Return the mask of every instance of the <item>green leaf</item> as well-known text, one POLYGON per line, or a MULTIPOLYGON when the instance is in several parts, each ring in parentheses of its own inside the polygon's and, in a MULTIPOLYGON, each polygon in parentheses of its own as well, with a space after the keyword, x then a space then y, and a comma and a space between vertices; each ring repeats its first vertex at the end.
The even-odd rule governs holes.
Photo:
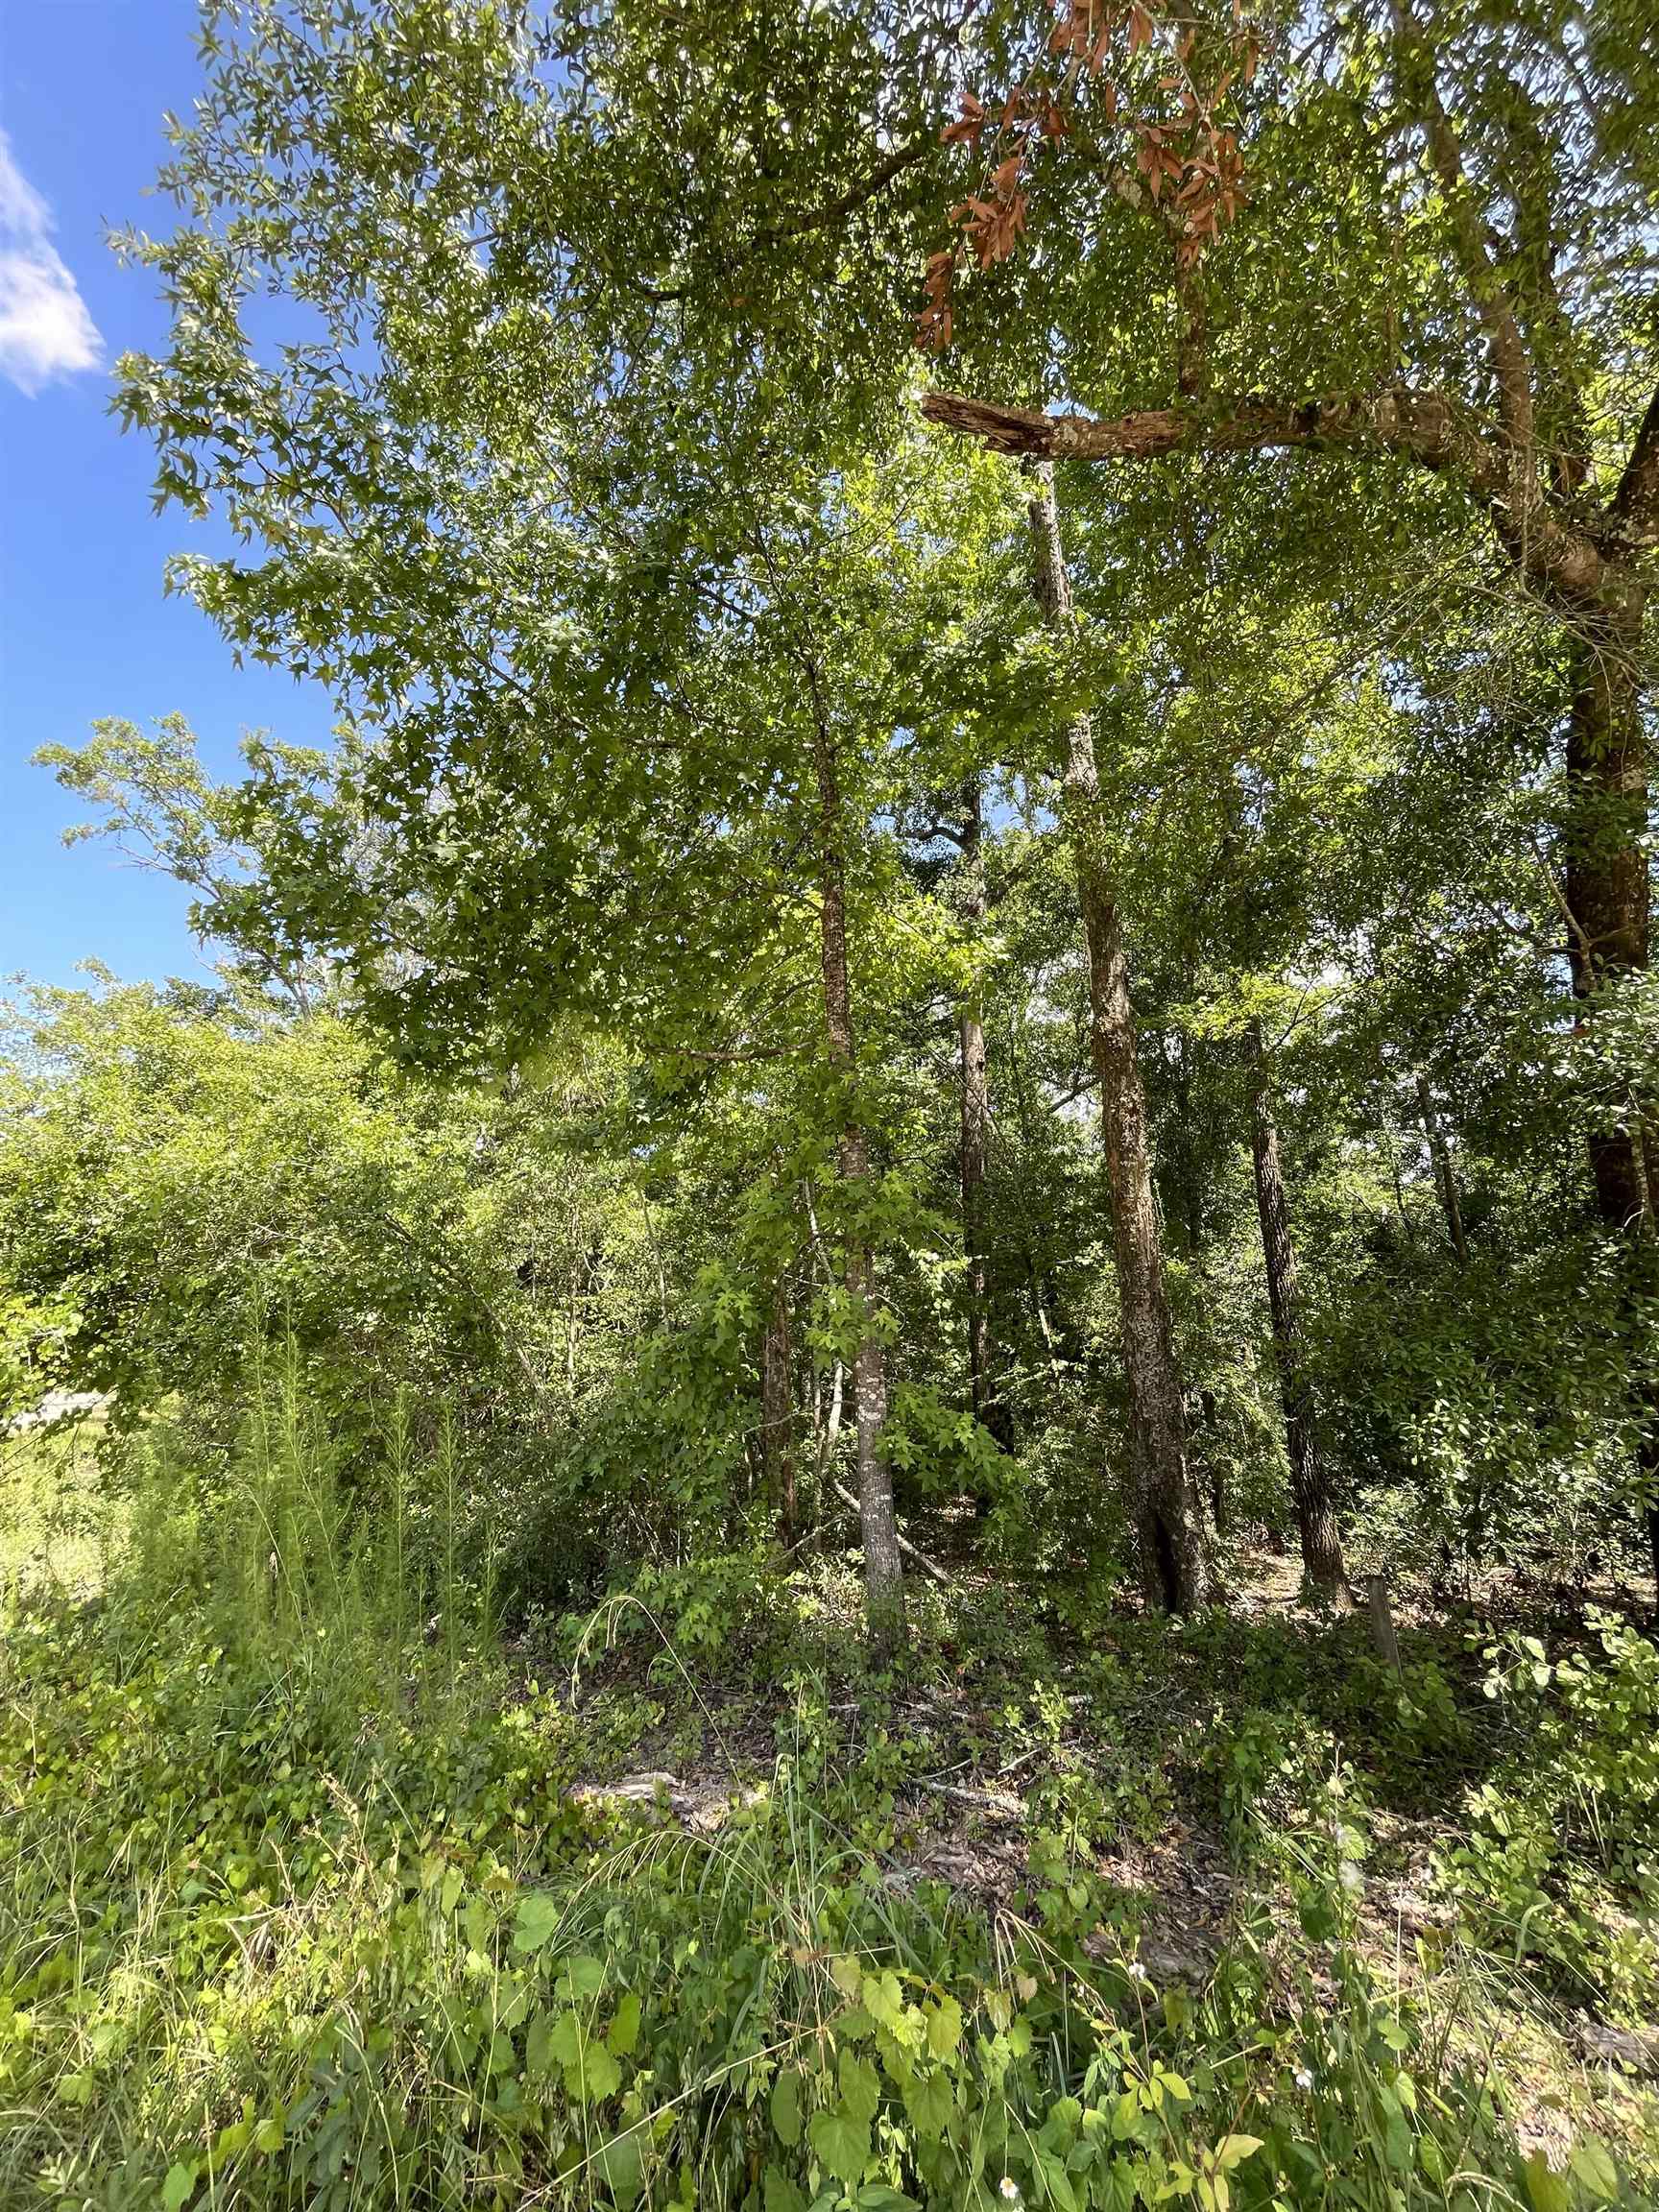
POLYGON ((620 2067, 614 2056, 597 2040, 588 2039, 577 2067, 566 2069, 566 2083, 573 2097, 584 2103, 601 2102, 614 2093, 620 2084, 620 2067))
POLYGON ((849 2115, 856 2122, 866 2126, 874 2120, 880 2102, 879 2080, 873 2063, 854 2053, 843 2051, 839 2063, 839 2078, 842 2099, 849 2115))
POLYGON ((1057 2206, 1060 2212, 1076 2212, 1076 2198, 1064 2160, 1053 2153, 1039 2147, 1035 2152, 1037 2166, 1047 2200, 1057 2206))
POLYGON ((641 2186, 643 2129, 635 2127, 600 2146, 594 2156, 594 2166, 614 2202, 625 2211, 638 2200, 641 2186))
POLYGON ((934 2056, 942 2059, 948 2057, 959 2048, 963 2025, 963 2017, 960 2006, 953 1997, 944 1993, 927 2014, 926 2031, 928 2048, 934 2056))
POLYGON ((800 2105, 800 2076, 794 2071, 779 2073, 773 2083, 770 2098, 770 2113, 773 2128, 779 2139, 787 2148, 795 2148, 801 2142, 802 2128, 800 2105))
POLYGON ((533 1953, 545 1947, 556 1935, 562 1916, 561 1910, 555 1899, 546 1892, 534 1891, 521 1898, 516 1918, 514 1948, 520 1953, 533 1953))
POLYGON ((1571 2194, 1566 2175, 1554 2171, 1550 2165, 1544 2152, 1540 2149, 1534 2151, 1525 2163, 1524 2174, 1527 2195, 1533 2212, 1569 2212, 1571 2194))
POLYGON ((161 2200, 164 2212, 180 2212, 193 2193, 196 2181, 196 2167, 177 2162, 169 2170, 162 2184, 161 2200))
POLYGON ((567 2069, 573 2068, 579 2063, 583 2039, 580 2020, 573 2011, 565 2010, 552 2018, 547 2030, 544 2046, 545 2056, 551 2061, 567 2069))
POLYGON ((859 2181, 869 2158, 871 2141, 869 2125, 860 2125, 840 2107, 815 2112, 808 2127, 812 2150, 822 2165, 834 2176, 850 2186, 859 2181))
POLYGON ((1596 2136, 1583 2136, 1575 2142, 1569 2154, 1569 2168, 1587 2194, 1597 2200, 1610 2202, 1616 2199, 1619 2189, 1617 2167, 1606 2146, 1596 2136))
POLYGON ((629 1992, 620 1999, 605 2039, 608 2049, 618 2057, 631 2056, 637 2045, 641 2014, 641 2005, 637 1994, 629 1992))
POLYGON ((605 1969, 602 1961, 589 1955, 578 1955, 565 1963, 561 1980, 573 1997, 589 1997, 598 1994, 604 1986, 605 1969))
POLYGON ((904 2104, 920 2136, 926 2141, 937 2141, 945 2134, 954 2108, 955 2097, 950 2077, 939 2067, 925 2075, 912 2077, 904 2085, 903 2096, 904 2104))
POLYGON ((562 2054, 555 2049, 555 2038, 561 2033, 561 2023, 571 2015, 541 2011, 532 2023, 527 2039, 527 2064, 531 2072, 540 2074, 548 2072, 554 2065, 563 2062, 562 2054))
POLYGON ((832 1982, 849 1998, 858 1998, 863 1977, 859 1960, 852 1955, 841 1955, 830 1960, 829 1969, 832 1982))
POLYGON ((1222 2171, 1228 2171, 1239 2165, 1262 2147, 1262 2139, 1242 2133, 1229 2133, 1216 2144, 1213 2155, 1215 2166, 1222 2171))
POLYGON ((797 2182, 780 2167, 768 2166, 762 2176, 764 2212, 806 2212, 806 2200, 797 2182))

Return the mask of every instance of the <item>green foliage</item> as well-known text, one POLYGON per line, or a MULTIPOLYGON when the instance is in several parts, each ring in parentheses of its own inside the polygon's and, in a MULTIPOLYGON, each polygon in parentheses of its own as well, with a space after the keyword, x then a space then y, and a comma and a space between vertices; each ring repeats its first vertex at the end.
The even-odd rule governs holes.
MULTIPOLYGON (((7 2069, 10 2176, 39 2177, 65 2202, 179 2203, 387 2202, 460 2191, 493 2202, 548 2185, 629 2206, 647 2191, 677 2202, 695 2174, 699 2202, 811 2201, 963 2205, 1003 2201, 1122 2207, 1152 2194, 1218 2209, 1301 2189, 1328 2160, 1363 2172, 1362 2129, 1304 2142, 1275 2033, 1225 2058, 1185 2004, 1157 2008, 1132 1975, 1091 1967, 1070 1935, 1005 1951, 939 1895, 893 1892, 866 1853, 836 1837, 783 1767, 752 1813, 733 1815, 711 1841, 628 1834, 575 1859, 580 1825, 557 1787, 570 1739, 552 1702, 521 1703, 487 1725, 382 1724, 348 1766, 327 1763, 303 1703, 270 1709, 235 1655, 220 1652, 204 1676, 169 1642, 124 1669, 102 1627, 76 1632, 59 1619, 25 1633, 33 1738, 9 1835, 7 2069), (90 1868, 140 1805, 124 1850, 138 1882, 53 1903, 29 1867, 71 1850, 90 1868), (90 1807, 77 1810, 84 1762, 125 1744, 90 1807), (84 1934, 65 1943, 53 1919, 69 1909, 84 1934), (83 2151, 59 2150, 65 2114, 83 2151)), ((1384 2155, 1413 2202, 1437 2203, 1431 2114, 1402 2111, 1402 2057, 1414 2044, 1378 2015, 1401 2137, 1384 2155)))
POLYGON ((0 1097, 0 1446, 18 1468, 0 1597, 0 2197, 103 2207, 611 2205, 794 2212, 1192 2205, 1200 2212, 1569 2212, 1640 2192, 1595 2131, 1545 2152, 1511 2131, 1503 2032, 1551 2028, 1522 1976, 1639 2030, 1658 2006, 1659 1660, 1623 1616, 1528 1633, 1554 1594, 1624 1587, 1659 1527, 1654 996, 1645 971, 1654 328, 1653 42, 1637 0, 1440 10, 1257 6, 1233 17, 830 0, 789 15, 739 0, 207 0, 200 87, 161 181, 178 220, 120 243, 161 289, 165 335, 119 365, 117 410, 155 443, 157 501, 219 532, 169 572, 232 648, 326 686, 340 720, 326 754, 251 736, 234 784, 207 775, 187 724, 110 721, 41 759, 124 847, 187 884, 219 981, 33 993, 11 1017, 0 1097), (1029 491, 1002 457, 922 426, 909 311, 964 213, 1031 241, 956 276, 954 377, 981 399, 1131 417, 1112 469, 1059 469, 1068 574, 1031 594, 1029 491), (1147 1362, 1185 1378, 1183 1520, 1239 1597, 1170 1628, 1125 1601, 1149 1522, 1147 1362), (1334 1583, 1305 1612, 1276 1544, 1316 1539, 1320 1469, 1353 1562, 1403 1581, 1401 1666, 1372 1657, 1334 1583), (1159 1860, 1209 1869, 1228 1901, 1201 1967, 1157 1990, 1138 1951, 1159 1860), (858 1640, 840 1511, 855 1486, 867 1566, 898 1524, 919 1554, 910 1648, 858 1640), (1221 116, 1247 186, 1201 254, 1178 140, 1221 116), (1377 1883, 1432 1861, 1461 1929, 1382 1951, 1377 1883), (718 1789, 605 1791, 643 1743, 682 1765, 725 1755, 718 1789), (1447 1604, 1494 1602, 1484 1699, 1447 1604), (31 1421, 60 1388, 109 1394, 81 1435, 31 1421), (1242 37, 1252 65, 1192 87, 1242 37))
POLYGON ((0 1294, 0 1418, 10 1418, 34 1407, 71 1369, 83 1318, 68 1290, 60 1288, 33 1294, 9 1289, 0 1294))
MULTIPOLYGON (((633 1579, 626 1599, 640 1608, 639 1634, 664 1635, 674 1650, 708 1666, 731 1657, 748 1669, 759 1664, 795 1623, 779 1575, 767 1561, 748 1551, 707 1554, 683 1567, 644 1568, 633 1579)), ((626 1601, 615 1616, 617 1627, 629 1626, 626 1601)))
POLYGON ((73 1306, 75 1371, 82 1384, 114 1391, 119 1423, 179 1392, 203 1411, 234 1399, 250 1358, 287 1336, 341 1411, 367 1358, 387 1389, 436 1390, 501 1356, 488 1304, 493 1265, 479 1265, 469 1233, 465 1121, 434 1101, 400 1094, 352 1032, 326 1014, 287 1023, 255 996, 111 987, 93 993, 40 993, 21 1015, 24 1080, 12 1083, 0 1131, 0 1246, 14 1297, 73 1306))
POLYGON ((1515 1962, 1540 1961, 1576 1994, 1592 1993, 1624 2018, 1644 2019, 1659 1998, 1659 1874, 1653 1856, 1659 1830, 1659 1755, 1654 1725, 1659 1717, 1659 1651, 1625 1620, 1593 1607, 1586 1623, 1600 1650, 1575 1647, 1551 1660, 1540 1638, 1516 1632, 1487 1647, 1486 1695, 1499 1703, 1512 1748, 1494 1773, 1468 1792, 1468 1837, 1442 1853, 1441 1878, 1480 1938, 1515 1962))

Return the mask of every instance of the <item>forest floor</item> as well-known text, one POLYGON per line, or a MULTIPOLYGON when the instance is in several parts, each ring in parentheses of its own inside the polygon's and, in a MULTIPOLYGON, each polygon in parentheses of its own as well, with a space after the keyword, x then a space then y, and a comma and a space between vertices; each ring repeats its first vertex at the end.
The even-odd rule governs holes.
MULTIPOLYGON (((340 2144, 390 2130, 410 2160, 530 2171, 515 2097, 543 2099, 546 2058, 514 2019, 549 1893, 646 2002, 655 2080, 695 2055, 673 2040, 735 2000, 693 1980, 699 1957, 773 1959, 817 2020, 844 1948, 957 1991, 964 2017, 1053 2019, 1045 1964, 1121 2019, 1194 2084, 1207 2124, 1268 2145, 1236 2179, 1237 2203, 1393 2205, 1521 2203, 1535 2212, 1654 2202, 1659 2185, 1659 1972, 1650 1872, 1659 1849, 1659 1670, 1646 1588, 1556 1594, 1498 1582, 1456 1601, 1399 1593, 1400 1674, 1376 1659, 1365 1617, 1305 1608, 1293 1564, 1266 1546, 1235 1546, 1227 1604, 1183 1625, 1146 1617, 1132 1602, 989 1571, 965 1514, 926 1530, 944 1578, 912 1580, 912 1646, 903 1671, 873 1669, 861 1643, 856 1558, 731 1553, 657 1575, 588 1615, 549 1616, 483 1642, 427 1619, 407 1647, 349 1576, 320 1581, 289 1628, 219 1602, 176 1503, 111 1500, 74 1447, 35 1438, 0 1452, 0 2200, 203 2211, 295 2202, 387 2202, 340 2144), (341 2021, 384 2053, 368 2086, 340 2072, 341 2021), (1493 2191, 1461 2199, 1431 2139, 1436 2127, 1493 2191), (1519 2146, 1509 2180, 1481 2130, 1519 2146), (1330 2199, 1314 2177, 1341 2164, 1353 2185, 1330 2199)), ((618 2134, 597 2152, 610 2201, 633 2203, 639 2161, 604 2164, 638 2127, 622 2088, 618 2134)), ((847 2200, 891 2203, 911 2147, 847 2200)), ((729 2128, 727 2101, 682 2088, 676 2108, 729 2128)), ((517 2207, 554 2198, 494 2181, 477 2200, 517 2207)), ((1080 2073, 1047 2125, 1088 2094, 1080 2073)))
MULTIPOLYGON (((1407 2003, 1441 2010, 1451 2046, 1492 2078, 1522 2142, 1561 2165, 1577 2129, 1592 2124, 1642 2159, 1659 2151, 1659 2020, 1529 1954, 1524 1937, 1510 1957, 1458 1943, 1461 1912, 1443 1870, 1471 1841, 1472 1806, 1515 1749, 1484 1682, 1504 1631, 1580 1649, 1598 1611, 1649 1623, 1659 1617, 1649 1577, 1594 1578, 1570 1595, 1496 1572, 1451 1598, 1407 1587, 1393 1600, 1403 1669, 1398 1679, 1376 1659, 1364 1605, 1340 1613, 1305 1603, 1300 1563, 1278 1543, 1235 1546, 1224 1610, 1184 1629, 1149 1620, 1129 1600, 1076 1633, 1040 1602, 1011 1634, 1007 1588, 963 1561, 961 1523, 942 1526, 939 1556, 956 1559, 944 1584, 911 1584, 927 1619, 928 1679, 827 1697, 826 1716, 862 1766, 890 1827, 881 1878, 900 1890, 936 1882, 992 1919, 1032 1912, 1032 1839, 1058 1832, 1099 1883, 1111 1914, 1091 1947, 1135 1963, 1156 1988, 1202 1989, 1262 1895, 1243 1868, 1226 1771, 1243 1714, 1250 1814, 1263 1812, 1257 1766, 1283 1768, 1268 1816, 1294 1823, 1310 1747, 1362 1802, 1366 1848, 1355 1881, 1357 1945, 1372 1972, 1407 2003), (1293 1723, 1258 1749, 1249 1737, 1267 1716, 1293 1723)), ((573 1698, 623 1702, 644 1716, 631 1744, 613 1746, 577 1784, 583 1797, 706 1834, 756 1800, 798 1720, 800 1674, 740 1651, 688 1666, 653 1620, 648 1632, 585 1654, 573 1698)), ((858 1594, 849 1554, 830 1603, 819 1579, 816 1663, 828 1679, 856 1636, 858 1594)), ((1292 1901, 1273 1898, 1269 1945, 1299 1960, 1292 1901)), ((1623 1934, 1647 1943, 1645 1926, 1604 1895, 1596 1902, 1623 1934)), ((517 1659, 544 1674, 547 1656, 520 1648, 517 1659)))

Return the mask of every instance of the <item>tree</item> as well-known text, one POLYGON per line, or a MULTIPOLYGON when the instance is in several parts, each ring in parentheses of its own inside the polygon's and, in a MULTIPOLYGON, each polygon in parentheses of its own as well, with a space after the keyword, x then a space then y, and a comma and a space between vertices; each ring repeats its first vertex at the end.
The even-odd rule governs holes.
POLYGON ((1350 1598, 1337 1521, 1319 1451, 1315 1408, 1305 1363, 1297 1262, 1281 1166, 1268 1073, 1260 1022, 1253 1021, 1247 1033, 1254 1178, 1284 1414, 1292 1496, 1305 1568, 1310 1586, 1328 1598, 1350 1598))
POLYGON ((520 1388, 520 1336, 500 1247, 480 1235, 471 1100, 438 1101, 401 1084, 381 1056, 332 1011, 294 1018, 234 979, 228 988, 130 986, 37 993, 12 1015, 12 1060, 28 1076, 9 1096, 0 1138, 0 1241, 8 1282, 32 1294, 67 1291, 75 1300, 78 1385, 114 1392, 119 1423, 131 1429, 178 1393, 216 1444, 228 1440, 254 1360, 285 1338, 293 1344, 314 1393, 359 1444, 378 1414, 360 1383, 365 1361, 373 1363, 384 1404, 399 1387, 430 1399, 447 1387, 470 1402, 520 1388))
MULTIPOLYGON (((1583 53, 1541 21, 1470 32, 1442 53, 1403 0, 1394 0, 1382 69, 1367 25, 1357 27, 1349 52, 1369 98, 1352 104, 1348 129, 1414 130, 1427 155, 1427 176, 1393 180, 1361 155, 1350 173, 1413 214, 1439 249, 1480 348, 1451 349, 1427 299, 1403 322, 1398 285, 1372 297, 1388 307, 1385 326, 1360 335, 1396 356, 1380 376, 1368 359, 1351 390, 1219 397, 1095 419, 930 392, 923 403, 927 418, 1009 454, 1098 461, 1304 449, 1390 454, 1435 474, 1487 521, 1514 577, 1560 625, 1572 671, 1565 764, 1571 805, 1562 839, 1574 987, 1589 1002, 1647 962, 1647 769, 1641 696, 1647 558, 1659 543, 1659 375, 1651 372, 1651 337, 1623 324, 1597 264, 1651 252, 1640 239, 1642 187, 1621 127, 1641 98, 1650 59, 1614 9, 1583 53), (1591 395, 1600 363, 1621 395, 1641 390, 1645 352, 1647 402, 1632 432, 1628 402, 1597 419, 1591 395), (1441 70, 1453 76, 1477 131, 1472 156, 1441 95, 1441 70)), ((1601 1216, 1615 1229, 1640 1222, 1644 1214, 1640 1101, 1623 1124, 1596 1135, 1591 1152, 1601 1216)), ((1330 125, 1333 101, 1322 71, 1299 81, 1291 64, 1279 89, 1291 133, 1312 137, 1330 125)), ((1340 52, 1349 36, 1334 21, 1310 49, 1317 57, 1340 52)), ((1230 321, 1247 343, 1257 302, 1245 292, 1230 321)), ((1203 330, 1213 349, 1215 316, 1207 305, 1203 330)), ((1316 161, 1335 151, 1315 138, 1316 161)))
POLYGON ((788 1511, 791 1357, 808 1364, 826 1484, 840 1482, 826 1404, 846 1377, 874 1627, 898 1636, 900 1519, 934 1485, 995 1491, 1050 1560, 1080 1563, 1121 1542, 1101 1464, 1127 1452, 1149 1595, 1191 1604, 1206 1579, 1189 1456, 1219 1455, 1241 1518, 1285 1519, 1283 1433, 1310 1557, 1334 1573, 1317 1500, 1395 1479, 1479 1550, 1518 1520, 1505 1465, 1583 1478, 1616 1429, 1595 1346, 1562 1344, 1581 1386, 1573 1422, 1540 1421, 1543 1313, 1570 1335, 1603 1301, 1538 1303, 1551 1250, 1588 1266, 1566 1148, 1593 1137, 1597 1202, 1626 1238, 1625 1362, 1642 1375, 1647 1221, 1607 1195, 1651 1166, 1635 926, 1641 806, 1623 701, 1643 673, 1623 578, 1646 589, 1649 367, 1643 28, 1611 0, 1567 30, 1528 1, 1503 24, 1288 9, 1238 20, 1094 0, 1042 12, 830 0, 779 37, 771 10, 508 0, 280 0, 214 14, 205 92, 168 172, 180 227, 128 247, 161 278, 173 325, 157 355, 123 364, 123 406, 156 441, 162 495, 228 522, 239 551, 174 568, 234 646, 325 682, 344 724, 327 757, 254 741, 237 791, 208 790, 181 747, 113 729, 58 766, 196 881, 203 918, 266 979, 317 974, 406 1068, 535 1092, 549 1052, 622 1038, 628 1071, 601 1147, 678 1224, 651 1263, 650 1392, 595 1387, 612 1262, 586 1172, 564 1181, 532 1352, 652 1543, 788 1511), (909 308, 930 247, 925 328, 964 365, 927 411, 994 449, 919 428, 909 308), (1465 1269, 1452 1266, 1424 1162, 1417 1077, 1455 1143, 1465 1269), (1283 993, 1305 1008, 1295 1037, 1241 1107, 1238 1038, 1283 993), (1533 1298, 1528 1353, 1490 1394, 1469 1348, 1533 1298), (1004 450, 1064 459, 1065 559, 1048 479, 1023 499, 1004 450), (999 1469, 981 1423, 1022 1439, 1023 1465, 999 1469), (1560 1215, 1533 1218, 1513 1156, 1560 1215))
MULTIPOLYGON (((1130 1406, 1131 1468, 1143 1583, 1150 1600, 1179 1613, 1203 1601, 1209 1582, 1196 1494, 1187 1465, 1181 1384, 1173 1348, 1128 973, 1117 902, 1101 864, 1098 782, 1090 715, 1081 710, 1068 721, 1064 801, 1088 951, 1092 1054, 1099 1089, 1130 1406)), ((1028 507, 1036 594, 1048 624, 1063 633, 1072 621, 1071 595, 1059 531, 1051 470, 1038 464, 1028 507)))
MULTIPOLYGON (((1177 330, 1170 403, 1084 414, 932 391, 922 403, 927 419, 1009 455, 1142 464, 1177 456, 1207 471, 1215 457, 1286 450, 1349 456, 1363 482, 1373 460, 1414 467, 1444 488, 1443 531, 1482 517, 1509 582, 1554 626, 1567 671, 1559 859, 1573 988, 1590 1022, 1647 969, 1649 931, 1645 618, 1651 559, 1659 541, 1659 368, 1636 272, 1651 268, 1650 156, 1634 133, 1654 86, 1654 57, 1636 13, 1610 4, 1578 33, 1531 7, 1487 24, 1460 19, 1447 36, 1394 0, 1384 20, 1320 12, 1309 38, 1270 45, 1269 70, 1218 68, 1195 84, 1191 34, 1145 11, 1106 11, 1091 67, 1124 35, 1127 124, 1149 192, 1081 132, 1025 130, 993 231, 977 217, 981 264, 1002 270, 1023 227, 1038 137, 1070 187, 1055 217, 1075 226, 1099 207, 1103 180, 1141 212, 1142 263, 1162 255, 1177 330), (1285 219, 1349 235, 1340 275, 1309 258, 1292 276, 1285 219), (1224 397, 1213 376, 1220 360, 1243 369, 1224 397), (1422 156, 1402 169, 1391 150, 1405 135, 1422 156), (1286 334, 1295 328, 1301 360, 1286 378, 1286 334), (1218 106, 1232 97, 1238 130, 1221 129, 1218 106), (1238 148, 1250 191, 1235 191, 1238 148)), ((1598 1208, 1607 1228, 1632 1239, 1632 1358, 1646 1306, 1652 1225, 1643 1141, 1654 1106, 1627 1081, 1618 1110, 1587 1133, 1598 1208)), ((1108 390, 1106 354, 1145 375, 1144 349, 1101 344, 1090 313, 1098 277, 1089 269, 1063 322, 1073 390, 1108 390)), ((1641 1457, 1649 1489, 1659 1477, 1659 1407, 1643 1402, 1641 1457)), ((955 301, 949 322, 934 313, 925 332, 935 344, 964 325, 955 301)), ((1018 98, 1033 113, 1033 76, 1018 98)), ((1007 310, 991 296, 994 330, 1007 310)), ((1650 1524, 1659 1574, 1659 1517, 1650 1524)))

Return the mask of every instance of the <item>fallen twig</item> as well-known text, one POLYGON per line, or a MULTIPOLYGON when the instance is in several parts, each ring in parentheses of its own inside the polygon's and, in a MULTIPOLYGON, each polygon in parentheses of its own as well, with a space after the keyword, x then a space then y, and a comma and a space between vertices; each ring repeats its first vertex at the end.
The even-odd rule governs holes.
MULTIPOLYGON (((950 1587, 950 1579, 946 1573, 904 1536, 896 1532, 896 1540, 901 1552, 913 1560, 942 1587, 950 1587)), ((844 1487, 838 1479, 830 1477, 831 1484, 838 1498, 856 1514, 861 1510, 857 1499, 844 1487)))

